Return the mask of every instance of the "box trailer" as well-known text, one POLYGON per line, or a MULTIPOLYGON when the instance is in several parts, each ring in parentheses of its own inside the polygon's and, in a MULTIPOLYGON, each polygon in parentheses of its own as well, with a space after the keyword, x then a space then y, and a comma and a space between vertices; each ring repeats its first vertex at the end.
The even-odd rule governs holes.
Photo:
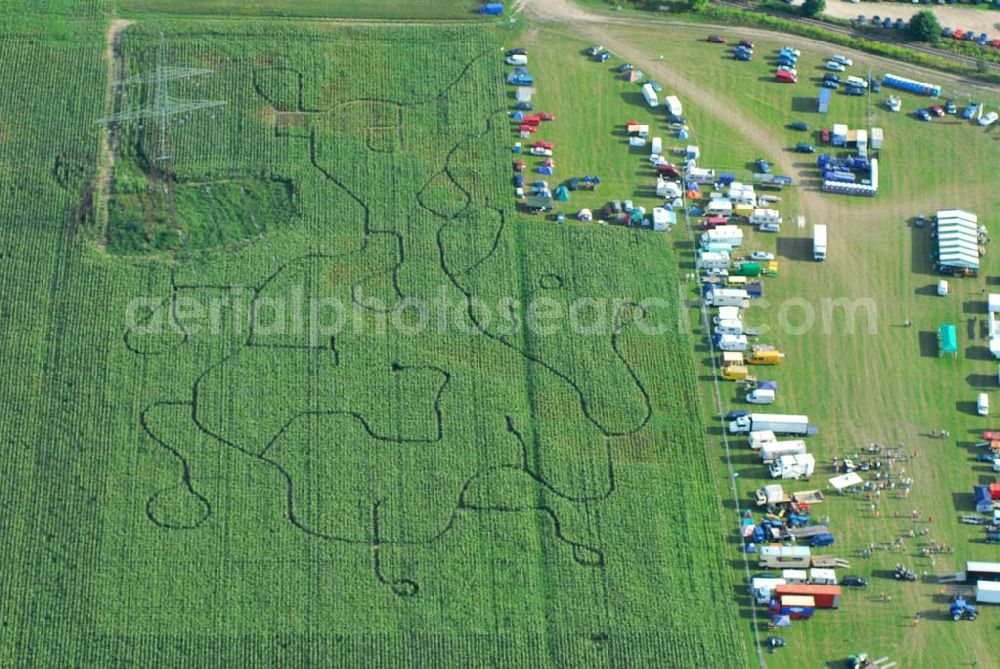
POLYGON ((783 222, 779 211, 768 208, 755 208, 747 221, 752 225, 776 224, 779 225, 783 222))
POLYGON ((781 569, 782 579, 787 584, 805 584, 808 580, 808 572, 803 569, 781 569))
POLYGON ((786 583, 775 588, 775 597, 796 596, 805 596, 814 598, 815 608, 839 608, 842 594, 841 586, 835 585, 804 584, 786 583))
POLYGON ((967 561, 965 573, 967 582, 984 581, 990 581, 995 582, 1000 581, 1000 563, 995 562, 967 561))
POLYGON ((811 568, 809 571, 809 583, 819 585, 837 585, 836 571, 831 568, 811 568))
POLYGON ((1000 604, 1000 582, 988 581, 979 580, 976 584, 976 599, 977 603, 983 603, 1000 604))
MULTIPOLYGON (((720 306, 717 311, 717 315, 712 319, 715 324, 725 320, 741 320, 741 310, 739 306, 720 306)), ((739 364, 743 364, 742 356, 740 356, 739 364)))
POLYGON ((815 261, 821 261, 825 260, 827 251, 827 226, 823 224, 814 225, 813 246, 813 256, 815 261))
POLYGON ((742 321, 738 319, 723 319, 712 329, 715 334, 724 334, 739 335, 744 334, 744 330, 742 321))
POLYGON ((747 434, 752 431, 770 430, 777 434, 813 435, 818 432, 817 428, 809 423, 808 415, 801 415, 752 413, 738 418, 729 423, 729 433, 747 434))
POLYGON ((811 564, 811 549, 807 546, 779 545, 764 545, 758 551, 758 563, 761 568, 809 568, 811 564))
POLYGON ((720 334, 713 337, 713 343, 716 348, 722 351, 745 351, 748 347, 748 341, 745 335, 720 334))
MULTIPOLYGON (((761 444, 759 451, 760 459, 766 464, 773 462, 783 456, 790 455, 801 455, 807 453, 807 448, 804 440, 786 440, 784 441, 775 441, 761 444)), ((773 432, 769 431, 773 436, 773 432)))
POLYGON ((806 478, 811 477, 815 469, 815 459, 813 455, 806 453, 805 454, 789 455, 783 455, 771 462, 769 469, 770 476, 773 478, 779 478, 784 480, 806 478))
POLYGON ((665 96, 664 105, 666 106, 668 113, 674 116, 683 116, 683 107, 678 97, 673 95, 665 96))
POLYGON ((649 107, 656 107, 658 104, 658 96, 650 83, 645 83, 642 87, 642 94, 646 102, 649 107))
POLYGON ((767 444, 777 443, 777 439, 775 433, 770 430, 762 430, 750 432, 748 440, 749 447, 753 450, 760 450, 767 444))

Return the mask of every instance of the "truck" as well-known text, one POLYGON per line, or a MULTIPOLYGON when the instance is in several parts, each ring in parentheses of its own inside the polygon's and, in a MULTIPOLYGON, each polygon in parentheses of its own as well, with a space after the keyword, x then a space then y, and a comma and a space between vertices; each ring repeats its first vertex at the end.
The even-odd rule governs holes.
POLYGON ((825 260, 827 251, 827 226, 823 224, 814 225, 813 250, 813 256, 815 261, 821 261, 825 260))
POLYGON ((763 546, 759 549, 758 556, 759 566, 763 568, 809 568, 811 564, 811 549, 807 546, 782 545, 778 544, 763 546))
POLYGON ((768 389, 757 388, 746 395, 746 402, 754 404, 773 404, 776 396, 774 390, 768 389))
POLYGON ((804 440, 787 440, 783 441, 773 441, 762 444, 759 450, 759 455, 763 463, 768 464, 786 455, 803 455, 807 453, 806 444, 804 440))
POLYGON ((700 241, 702 245, 717 243, 723 243, 728 244, 734 248, 741 246, 743 242, 744 236, 743 230, 737 226, 733 225, 722 225, 706 231, 700 235, 700 241))
POLYGON ((722 368, 721 374, 722 380, 737 381, 748 381, 755 380, 755 377, 751 376, 747 367, 743 365, 730 365, 722 368))
POLYGON ((784 579, 773 577, 754 577, 751 581, 750 592, 757 604, 768 604, 772 598, 776 587, 787 583, 784 579))
POLYGON ((805 454, 789 455, 783 455, 772 462, 769 468, 769 473, 772 478, 779 478, 784 480, 806 478, 811 477, 815 469, 815 459, 813 455, 806 453, 805 454))
POLYGON ((746 416, 742 416, 729 423, 729 432, 733 434, 746 434, 752 431, 769 430, 779 434, 812 435, 818 433, 817 428, 809 423, 808 415, 800 415, 752 413, 746 416))
POLYGON ((658 106, 658 96, 650 83, 645 83, 642 87, 642 94, 648 106, 652 108, 658 106))
POLYGON ((977 603, 981 603, 1000 604, 1000 583, 989 581, 977 581, 976 586, 976 599, 977 603))
POLYGON ((728 253, 722 252, 718 252, 702 251, 696 260, 696 268, 700 270, 711 269, 727 269, 730 265, 730 257, 728 253))
POLYGON ((753 450, 759 450, 766 444, 776 443, 777 439, 773 431, 769 430, 753 431, 749 434, 748 443, 749 447, 753 450))
POLYGON ((792 493, 787 493, 781 484, 770 484, 756 490, 753 494, 757 506, 778 507, 790 505, 794 508, 801 508, 816 504, 822 503, 825 499, 819 490, 809 490, 792 493))
POLYGON ((740 289, 715 288, 705 295, 705 304, 709 306, 743 306, 745 302, 749 299, 749 295, 746 290, 740 289))
POLYGON ((842 592, 841 586, 835 585, 805 584, 787 583, 775 587, 775 597, 781 597, 790 595, 812 597, 816 608, 839 608, 842 592))
POLYGON ((757 350, 757 347, 754 347, 746 358, 747 363, 753 365, 776 365, 780 364, 785 354, 774 349, 757 350))

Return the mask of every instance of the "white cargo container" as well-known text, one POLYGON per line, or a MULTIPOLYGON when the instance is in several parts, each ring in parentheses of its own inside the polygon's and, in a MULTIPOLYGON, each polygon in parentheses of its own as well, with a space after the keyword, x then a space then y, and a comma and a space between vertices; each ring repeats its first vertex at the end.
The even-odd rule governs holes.
POLYGON ((662 151, 662 138, 658 136, 654 136, 651 141, 651 154, 656 155, 660 155, 662 151))
POLYGON ((983 603, 1000 604, 1000 582, 988 581, 979 580, 976 585, 976 599, 977 603, 983 603))
POLYGON ((880 127, 872 127, 870 135, 870 148, 873 150, 878 150, 883 147, 884 139, 884 130, 880 127))
POLYGON ((743 434, 755 431, 770 430, 777 434, 787 434, 810 435, 818 433, 817 427, 810 424, 808 416, 804 415, 774 414, 753 413, 748 415, 737 418, 729 424, 729 432, 735 434, 743 434))
POLYGON ((774 389, 765 389, 757 388, 746 395, 746 402, 753 404, 774 404, 776 397, 774 389))

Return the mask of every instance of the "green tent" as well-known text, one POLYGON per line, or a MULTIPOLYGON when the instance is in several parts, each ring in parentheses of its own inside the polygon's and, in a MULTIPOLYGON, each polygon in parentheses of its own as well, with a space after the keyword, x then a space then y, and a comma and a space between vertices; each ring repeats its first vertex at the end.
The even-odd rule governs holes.
POLYGON ((762 270, 760 263, 756 262, 744 262, 739 265, 737 273, 740 275, 750 277, 755 277, 760 275, 762 270))
POLYGON ((569 192, 566 186, 560 185, 555 192, 555 199, 559 201, 569 201, 569 192))
POLYGON ((948 354, 953 356, 957 356, 957 339, 956 328, 954 324, 946 323, 941 325, 938 332, 939 352, 939 357, 948 354))

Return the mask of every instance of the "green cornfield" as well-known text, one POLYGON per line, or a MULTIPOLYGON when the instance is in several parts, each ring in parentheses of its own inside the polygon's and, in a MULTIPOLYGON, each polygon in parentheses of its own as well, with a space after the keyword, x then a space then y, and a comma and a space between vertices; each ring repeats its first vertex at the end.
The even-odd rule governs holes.
POLYGON ((88 16, 51 31, 35 26, 0 39, 0 252, 3 481, 0 665, 31 666, 747 666, 748 658, 719 522, 717 485, 708 460, 676 263, 663 236, 639 230, 556 223, 516 212, 510 188, 511 130, 500 43, 493 28, 479 25, 382 27, 245 21, 137 23, 122 31, 111 68, 105 57, 105 22, 88 16), (224 101, 190 112, 140 115, 164 102, 224 101), (123 123, 96 123, 111 114, 132 114, 123 123))

